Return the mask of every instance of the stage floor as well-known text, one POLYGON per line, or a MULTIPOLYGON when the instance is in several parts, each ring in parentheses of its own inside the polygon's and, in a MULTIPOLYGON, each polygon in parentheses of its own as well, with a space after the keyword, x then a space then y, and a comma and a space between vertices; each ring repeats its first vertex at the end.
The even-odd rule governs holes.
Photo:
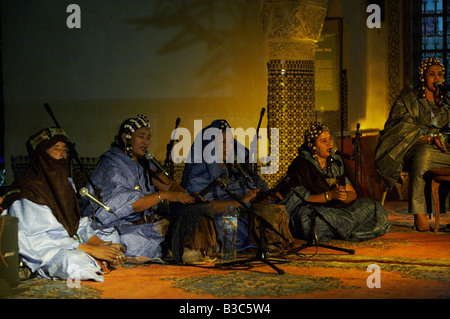
MULTIPOLYGON (((430 232, 422 233, 412 230, 413 217, 406 214, 407 210, 406 202, 387 202, 385 206, 388 211, 392 225, 389 232, 382 237, 358 243, 333 240, 326 244, 356 250, 354 255, 325 248, 308 247, 297 255, 291 255, 276 265, 286 273, 281 275, 265 263, 255 262, 240 268, 230 269, 217 269, 214 263, 182 266, 157 264, 153 263, 138 265, 130 264, 117 268, 104 276, 104 282, 82 282, 80 288, 69 288, 66 282, 41 279, 37 278, 24 281, 16 288, 12 289, 11 299, 163 299, 172 300, 181 307, 185 300, 216 300, 256 299, 260 301, 267 300, 319 299, 450 299, 450 213, 441 215, 441 231, 437 234, 430 232)), ((305 241, 297 240, 295 246, 299 246, 305 241)), ((434 220, 430 220, 430 225, 434 227, 434 220)), ((294 307, 291 300, 287 305, 294 307)))

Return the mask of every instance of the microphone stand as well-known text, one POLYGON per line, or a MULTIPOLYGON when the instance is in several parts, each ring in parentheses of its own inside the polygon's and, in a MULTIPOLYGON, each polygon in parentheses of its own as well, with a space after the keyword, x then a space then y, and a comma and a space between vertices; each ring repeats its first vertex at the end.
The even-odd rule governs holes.
MULTIPOLYGON (((174 179, 174 165, 173 161, 171 157, 171 153, 174 145, 175 140, 174 140, 171 138, 170 142, 167 144, 166 149, 166 156, 165 163, 164 165, 168 168, 169 172, 169 177, 172 179, 174 179)), ((177 118, 174 131, 176 130, 180 122, 180 118, 177 118)))
POLYGON ((261 125, 262 119, 265 113, 265 108, 262 108, 261 111, 259 120, 257 128, 255 137, 251 144, 250 150, 251 148, 252 152, 252 156, 254 171, 257 172, 257 163, 258 153, 257 155, 258 148, 259 130, 261 125))
POLYGON ((311 208, 311 213, 307 215, 311 220, 311 226, 309 234, 307 240, 307 242, 299 247, 292 250, 286 253, 287 255, 296 254, 300 251, 308 247, 314 246, 345 252, 349 254, 354 254, 355 250, 351 249, 347 249, 319 243, 318 241, 316 229, 316 217, 320 218, 332 231, 334 233, 341 239, 345 240, 347 239, 337 228, 332 225, 309 203, 293 188, 290 189, 305 203, 306 203, 306 207, 311 208))
MULTIPOLYGON (((271 260, 279 262, 287 262, 284 260, 278 259, 268 258, 268 253, 262 247, 262 235, 261 235, 257 244, 257 251, 255 257, 247 259, 215 264, 215 268, 223 268, 233 266, 237 266, 254 262, 261 262, 265 263, 275 270, 279 274, 284 274, 285 272, 281 269, 274 265, 271 260)), ((253 218, 257 218, 260 222, 259 231, 260 229, 260 234, 264 234, 266 229, 269 229, 274 232, 287 242, 289 240, 280 233, 268 222, 264 218, 253 212, 253 210, 249 208, 247 204, 246 204, 238 198, 227 189, 227 184, 223 182, 218 186, 226 192, 229 196, 235 200, 248 212, 250 221, 253 218)))
POLYGON ((360 127, 360 123, 357 123, 357 128, 355 136, 355 141, 354 148, 353 152, 352 157, 355 162, 355 187, 359 186, 358 185, 358 170, 359 172, 358 166, 360 158, 360 147, 359 142, 361 135, 359 131, 360 127))
MULTIPOLYGON (((77 152, 75 148, 75 144, 69 141, 67 141, 67 146, 69 150, 69 158, 71 159, 75 159, 77 163, 80 167, 88 182, 90 184, 94 191, 96 195, 100 200, 101 202, 101 194, 100 196, 101 189, 94 185, 90 178, 89 174, 85 170, 84 166, 80 160, 77 152)), ((46 109, 48 113, 52 118, 57 128, 61 128, 61 127, 55 117, 48 103, 45 103, 44 106, 46 109)), ((72 166, 70 160, 68 165, 72 166)))

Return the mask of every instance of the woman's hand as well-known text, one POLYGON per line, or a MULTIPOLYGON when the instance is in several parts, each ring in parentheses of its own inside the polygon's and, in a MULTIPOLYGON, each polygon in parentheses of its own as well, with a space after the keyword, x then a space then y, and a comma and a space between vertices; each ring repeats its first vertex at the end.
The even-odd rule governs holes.
POLYGON ((330 191, 329 192, 329 196, 330 196, 332 200, 338 200, 344 202, 346 201, 348 197, 348 193, 344 186, 337 186, 337 187, 330 191))
POLYGON ((420 141, 433 145, 438 149, 443 152, 446 152, 447 150, 447 146, 446 148, 445 142, 441 134, 433 134, 425 136, 420 140, 420 141))
POLYGON ((445 142, 440 134, 437 134, 433 136, 432 140, 432 144, 434 144, 441 152, 445 152, 447 151, 446 147, 445 142))
POLYGON ((172 202, 178 202, 186 204, 187 203, 194 203, 195 201, 195 196, 193 196, 184 192, 180 191, 168 191, 166 192, 160 192, 161 199, 164 200, 168 200, 172 202))
POLYGON ((122 265, 125 261, 125 257, 123 253, 127 250, 122 245, 118 244, 113 244, 101 241, 103 242, 96 244, 81 244, 78 249, 85 252, 93 257, 97 259, 106 261, 111 263, 114 265, 122 265))
POLYGON ((355 190, 352 185, 347 184, 346 186, 338 186, 329 192, 329 197, 333 200, 337 200, 342 202, 347 203, 354 201, 357 197, 357 195, 355 190))
POLYGON ((242 199, 243 202, 247 204, 251 202, 257 197, 259 190, 257 189, 255 190, 251 190, 245 194, 243 198, 242 199))

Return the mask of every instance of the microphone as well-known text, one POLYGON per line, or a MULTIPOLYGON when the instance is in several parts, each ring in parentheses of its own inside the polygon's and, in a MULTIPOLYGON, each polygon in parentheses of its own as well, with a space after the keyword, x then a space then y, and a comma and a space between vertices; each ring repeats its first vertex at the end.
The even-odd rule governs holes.
POLYGON ((264 116, 265 112, 265 108, 262 108, 260 115, 260 119, 261 118, 264 116))
POLYGON ((445 85, 445 84, 439 81, 438 81, 434 82, 435 89, 436 88, 437 88, 441 91, 448 91, 450 88, 450 86, 449 85, 445 85))
POLYGON ((354 157, 345 153, 344 153, 336 148, 337 147, 332 147, 334 148, 330 149, 330 152, 332 156, 335 154, 339 155, 344 158, 351 160, 354 160, 354 157))
POLYGON ((157 168, 160 172, 164 173, 166 176, 170 178, 168 173, 159 163, 153 155, 152 153, 148 152, 147 152, 145 156, 146 159, 151 161, 157 168))
POLYGON ((99 200, 95 197, 89 193, 88 189, 84 187, 83 187, 79 189, 79 194, 84 197, 86 197, 93 202, 98 205, 105 209, 107 211, 111 213, 113 213, 113 211, 109 207, 104 204, 99 200))
POLYGON ((203 197, 213 188, 222 182, 222 178, 227 174, 225 173, 224 173, 221 175, 212 182, 202 190, 199 194, 199 196, 203 197))
POLYGON ((360 132, 359 134, 360 127, 360 123, 357 123, 357 128, 355 136, 355 142, 352 157, 353 159, 356 158, 357 154, 359 151, 359 140, 361 136, 360 132))

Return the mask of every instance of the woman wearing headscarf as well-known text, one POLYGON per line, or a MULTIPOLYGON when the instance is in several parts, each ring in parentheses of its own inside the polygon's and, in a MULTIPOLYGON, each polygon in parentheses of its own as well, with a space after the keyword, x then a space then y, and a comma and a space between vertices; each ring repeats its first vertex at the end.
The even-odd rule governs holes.
POLYGON ((311 239, 312 221, 316 223, 316 233, 318 241, 326 241, 332 238, 345 239, 351 241, 361 241, 371 239, 385 234, 389 227, 387 214, 383 207, 376 201, 368 198, 358 198, 354 188, 345 174, 344 163, 339 155, 330 153, 335 144, 327 126, 320 123, 312 123, 305 135, 305 141, 299 149, 299 153, 289 167, 286 175, 276 188, 284 198, 279 204, 284 204, 289 215, 291 231, 295 238, 311 239), (313 210, 322 216, 324 220, 319 217, 311 220, 313 210), (335 233, 333 229, 337 229, 340 233, 335 233))
POLYGON ((146 116, 140 115, 125 120, 121 125, 118 133, 110 149, 101 156, 96 169, 91 178, 92 183, 99 191, 92 189, 91 185, 86 186, 90 192, 101 198, 104 204, 112 210, 114 215, 103 208, 92 203, 83 207, 83 214, 87 216, 94 216, 98 236, 105 239, 114 238, 127 247, 126 256, 144 259, 154 259, 165 257, 165 244, 170 249, 176 262, 180 264, 187 261, 182 259, 185 246, 195 251, 199 254, 204 254, 216 241, 214 231, 207 222, 203 222, 204 229, 203 237, 199 239, 195 230, 198 225, 202 223, 203 217, 208 217, 211 208, 207 205, 195 204, 195 196, 190 195, 177 183, 158 171, 156 166, 148 160, 145 156, 150 145, 151 133, 151 126, 146 116), (168 201, 170 205, 163 204, 168 201), (164 244, 166 237, 168 241, 164 244))
POLYGON ((450 167, 450 154, 447 150, 446 141, 449 130, 450 109, 449 111, 450 98, 439 89, 438 83, 443 83, 445 69, 442 63, 434 57, 430 57, 421 63, 419 69, 419 84, 417 90, 410 86, 403 89, 398 98, 392 107, 384 128, 380 133, 380 138, 375 154, 375 164, 379 173, 390 189, 399 181, 402 170, 407 170, 409 174, 409 192, 408 207, 409 213, 414 214, 414 227, 420 231, 429 231, 430 227, 426 219, 426 187, 427 178, 425 174, 429 169, 446 167, 450 167))
POLYGON ((66 144, 68 140, 65 131, 59 128, 47 128, 33 135, 27 143, 30 159, 30 168, 10 186, 10 193, 16 193, 9 198, 9 207, 6 213, 19 219, 19 252, 25 264, 34 272, 43 277, 55 279, 66 279, 103 281, 102 270, 108 270, 103 266, 105 261, 115 264, 122 264, 125 259, 123 254, 124 246, 105 242, 97 237, 92 228, 90 219, 81 217, 79 205, 73 184, 68 176, 66 144))
POLYGON ((223 181, 222 185, 214 185, 203 197, 212 203, 215 219, 219 232, 219 240, 222 240, 222 215, 229 207, 242 210, 238 220, 238 227, 236 239, 237 252, 242 252, 249 248, 255 248, 249 233, 249 222, 242 205, 250 206, 257 197, 259 192, 268 190, 268 185, 249 164, 249 151, 232 136, 229 123, 225 120, 215 120, 197 135, 190 151, 187 163, 185 165, 181 184, 189 193, 199 193, 219 178, 223 181), (236 164, 242 165, 240 170, 236 164))

